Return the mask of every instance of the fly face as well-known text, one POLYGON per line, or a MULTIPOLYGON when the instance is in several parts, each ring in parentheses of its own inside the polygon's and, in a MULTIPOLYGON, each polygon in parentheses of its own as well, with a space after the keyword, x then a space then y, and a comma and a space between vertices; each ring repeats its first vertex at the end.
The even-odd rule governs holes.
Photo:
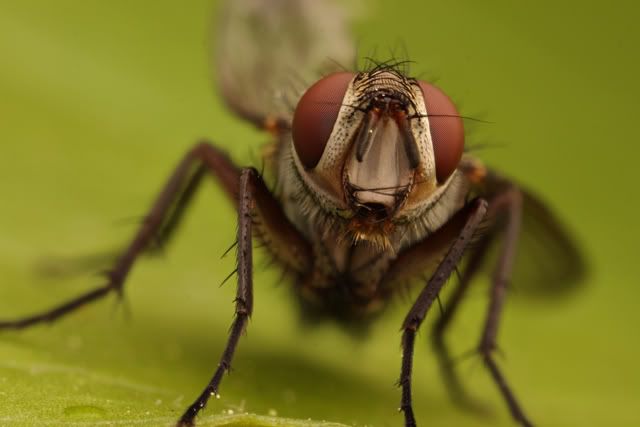
POLYGON ((346 221, 346 229, 354 241, 387 242, 386 236, 392 231, 395 225, 415 217, 429 206, 452 182, 452 176, 461 158, 464 144, 464 132, 462 122, 454 105, 448 97, 433 85, 410 78, 390 67, 378 67, 368 72, 331 74, 313 85, 300 99, 294 115, 292 132, 296 170, 305 186, 325 211, 332 212, 346 221))

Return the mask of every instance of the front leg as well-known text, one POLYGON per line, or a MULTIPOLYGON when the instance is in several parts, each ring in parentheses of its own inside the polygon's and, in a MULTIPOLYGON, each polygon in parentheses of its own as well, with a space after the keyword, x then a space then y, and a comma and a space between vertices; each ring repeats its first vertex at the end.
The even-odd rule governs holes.
POLYGON ((252 312, 253 306, 252 271, 252 216, 251 211, 253 200, 253 188, 259 178, 255 169, 243 169, 240 178, 238 205, 237 254, 237 269, 238 277, 235 304, 235 318, 230 329, 230 334, 225 348, 212 379, 194 403, 187 409, 178 422, 177 426, 193 426, 195 418, 199 411, 204 408, 210 397, 218 394, 219 387, 224 373, 230 369, 230 365, 239 339, 252 312))
POLYGON ((403 265, 409 264, 426 254, 432 256, 448 244, 449 249, 408 313, 403 323, 402 349, 403 353, 401 371, 399 383, 402 389, 401 409, 404 413, 405 427, 416 427, 416 422, 412 407, 411 378, 415 335, 433 302, 437 297, 445 283, 462 258, 464 252, 472 241, 487 212, 487 201, 477 198, 460 211, 446 224, 439 230, 422 241, 417 243, 400 254, 394 265, 390 270, 392 277, 403 277, 399 273, 403 265))
POLYGON ((197 415, 206 405, 211 396, 217 395, 224 373, 229 371, 232 359, 240 337, 244 330, 253 308, 252 237, 255 218, 259 220, 263 240, 268 237, 270 244, 270 249, 276 252, 278 256, 285 257, 284 262, 299 272, 309 266, 311 261, 309 245, 288 221, 277 202, 256 170, 251 167, 241 171, 238 199, 237 260, 237 289, 235 301, 235 316, 225 348, 212 378, 199 396, 185 412, 177 423, 178 427, 194 426, 197 415))

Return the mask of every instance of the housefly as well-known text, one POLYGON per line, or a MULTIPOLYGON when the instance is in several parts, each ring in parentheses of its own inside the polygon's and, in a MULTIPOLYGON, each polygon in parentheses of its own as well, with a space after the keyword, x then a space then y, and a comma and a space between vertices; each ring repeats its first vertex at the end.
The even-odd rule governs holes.
POLYGON ((218 29, 216 68, 221 95, 233 112, 273 136, 273 142, 264 153, 265 175, 250 167, 237 167, 217 145, 201 141, 185 154, 163 187, 125 251, 116 258, 104 284, 46 312, 0 323, 1 329, 18 329, 54 320, 82 306, 121 291, 128 273, 139 256, 169 241, 204 176, 213 176, 237 208, 237 289, 234 320, 214 376, 178 421, 178 426, 193 426, 197 415, 218 391, 253 309, 252 242, 257 239, 289 274, 295 294, 306 313, 338 319, 346 324, 371 321, 409 283, 420 290, 402 324, 401 403, 405 427, 416 426, 412 403, 411 378, 415 335, 451 273, 460 269, 458 282, 433 330, 433 341, 445 376, 454 391, 460 388, 442 338, 474 276, 492 261, 489 301, 477 349, 515 420, 523 426, 533 425, 492 356, 508 285, 516 266, 516 250, 520 242, 534 236, 534 249, 526 256, 539 262, 532 274, 518 279, 520 284, 542 289, 564 290, 576 283, 584 271, 583 260, 569 236, 542 202, 521 187, 465 152, 463 118, 450 98, 434 84, 411 77, 403 61, 369 61, 368 66, 355 72, 347 69, 355 55, 347 27, 348 15, 330 2, 283 0, 229 1, 218 29))

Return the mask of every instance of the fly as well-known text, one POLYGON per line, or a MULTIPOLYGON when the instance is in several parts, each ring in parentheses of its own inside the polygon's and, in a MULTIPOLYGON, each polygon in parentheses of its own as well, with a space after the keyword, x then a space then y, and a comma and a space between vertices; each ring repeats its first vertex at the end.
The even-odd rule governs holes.
POLYGON ((140 228, 109 270, 106 283, 50 310, 32 316, 0 322, 0 329, 19 329, 54 320, 107 295, 122 292, 127 275, 139 256, 168 241, 205 175, 214 177, 238 210, 237 283, 234 320, 217 368, 204 390, 186 410, 176 425, 191 426, 212 395, 218 395, 223 375, 229 370, 235 350, 253 309, 252 241, 259 240, 287 272, 304 312, 349 323, 369 323, 409 282, 421 288, 402 325, 401 406, 406 427, 416 426, 411 389, 414 343, 417 332, 448 278, 460 266, 459 280, 444 313, 436 322, 432 337, 442 371, 453 393, 462 393, 442 338, 474 276, 488 263, 488 254, 498 251, 492 269, 489 303, 477 350, 514 418, 522 426, 533 425, 493 357, 507 286, 515 270, 517 244, 533 233, 546 255, 538 258, 547 267, 521 281, 538 288, 564 289, 577 282, 585 270, 582 259, 573 242, 551 213, 535 196, 465 152, 463 119, 451 99, 435 85, 409 76, 401 61, 375 62, 361 71, 335 70, 337 62, 346 64, 353 55, 344 12, 326 1, 230 1, 220 25, 217 66, 220 89, 229 107, 239 116, 271 134, 274 140, 264 160, 271 174, 263 176, 255 168, 236 166, 218 146, 201 141, 185 154, 160 192, 140 228), (306 87, 299 83, 320 70, 322 77, 306 87), (277 184, 272 191, 264 176, 277 184))

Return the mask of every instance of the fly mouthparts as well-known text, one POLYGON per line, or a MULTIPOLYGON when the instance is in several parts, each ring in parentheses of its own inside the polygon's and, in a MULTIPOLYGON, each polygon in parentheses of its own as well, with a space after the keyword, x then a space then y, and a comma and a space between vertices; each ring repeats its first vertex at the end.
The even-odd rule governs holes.
POLYGON ((371 202, 367 202, 360 205, 357 213, 360 216, 367 216, 382 220, 389 217, 391 207, 386 205, 382 203, 371 202))

